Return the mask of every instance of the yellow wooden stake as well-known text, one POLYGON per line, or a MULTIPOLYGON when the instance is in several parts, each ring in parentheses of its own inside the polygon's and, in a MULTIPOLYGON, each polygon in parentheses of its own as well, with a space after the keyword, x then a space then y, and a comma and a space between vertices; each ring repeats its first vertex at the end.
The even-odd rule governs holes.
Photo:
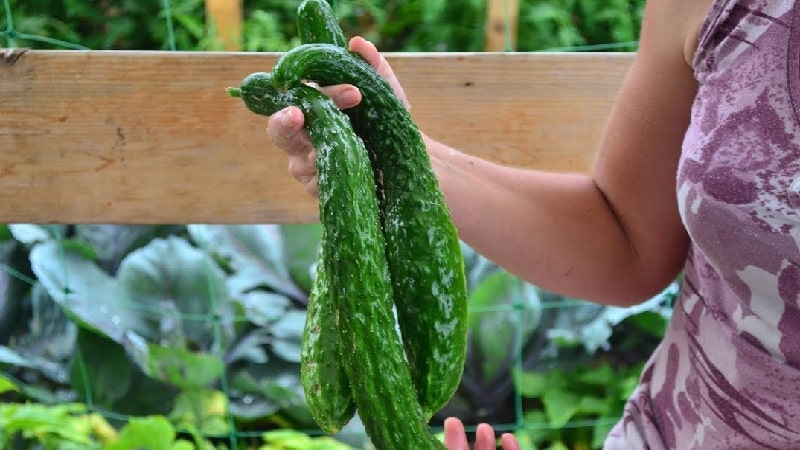
POLYGON ((229 51, 237 51, 241 50, 242 31, 242 9, 241 0, 206 0, 205 5, 207 21, 208 25, 215 31, 216 38, 222 43, 224 50, 229 51))
POLYGON ((489 52, 515 51, 517 47, 517 36, 519 16, 519 0, 487 0, 487 17, 485 33, 485 50, 489 52))

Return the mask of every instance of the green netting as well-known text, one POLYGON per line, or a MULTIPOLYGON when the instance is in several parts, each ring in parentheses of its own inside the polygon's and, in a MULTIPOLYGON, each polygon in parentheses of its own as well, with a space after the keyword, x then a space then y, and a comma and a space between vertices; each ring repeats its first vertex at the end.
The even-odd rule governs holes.
MULTIPOLYGON (((214 226, 180 224, 157 227, 114 225, 4 225, 0 241, 4 294, 0 312, 0 396, 50 404, 80 401, 118 427, 131 419, 155 414, 167 417, 178 430, 214 438, 232 448, 256 448, 265 431, 290 427, 312 436, 321 434, 309 421, 295 387, 288 383, 299 367, 290 355, 297 344, 297 320, 292 328, 281 320, 301 314, 318 237, 316 225, 214 226), (15 385, 18 392, 3 394, 3 378, 15 385), (173 399, 166 410, 153 396, 173 399), (74 354, 65 356, 63 346, 71 341, 74 354), (163 349, 182 350, 155 357, 163 349), (275 304, 286 305, 275 318, 275 304), (256 405, 272 412, 258 415, 256 405), (55 300, 60 312, 46 306, 55 300)), ((638 309, 605 308, 546 292, 511 276, 465 246, 470 277, 472 337, 465 379, 453 403, 432 421, 437 432, 445 415, 465 416, 470 431, 480 422, 490 422, 497 431, 517 431, 525 449, 560 442, 579 448, 596 448, 599 436, 615 422, 622 402, 635 382, 641 364, 657 342, 666 322, 674 287, 638 309)), ((59 36, 30 33, 16 26, 26 18, 16 14, 14 1, 2 0, 4 23, 0 38, 4 45, 87 50, 94 47, 59 36)), ((182 50, 178 35, 193 27, 186 11, 196 11, 200 1, 160 0, 160 10, 151 12, 163 28, 162 50, 182 50)), ((635 49, 636 40, 622 39, 618 42, 593 42, 563 47, 538 48, 531 51, 598 51, 635 49)), ((527 13, 558 18, 552 2, 542 2, 527 13)), ((351 427, 338 438, 359 442, 359 428, 351 427)), ((332 4, 343 11, 355 3, 339 1, 332 4)), ((506 48, 511 49, 511 26, 506 26, 506 48)), ((520 22, 535 23, 538 17, 520 16, 520 22)), ((200 31, 194 29, 196 41, 204 41, 200 31)), ((84 8, 95 8, 93 2, 84 2, 84 8)))

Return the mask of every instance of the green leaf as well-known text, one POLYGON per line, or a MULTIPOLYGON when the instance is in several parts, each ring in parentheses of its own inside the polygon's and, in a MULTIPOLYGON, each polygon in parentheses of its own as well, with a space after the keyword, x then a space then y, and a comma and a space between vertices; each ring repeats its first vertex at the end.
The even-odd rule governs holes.
POLYGON ((176 399, 174 407, 168 417, 177 428, 192 430, 203 435, 226 435, 230 430, 227 419, 227 398, 223 392, 212 390, 192 390, 182 392, 176 399))
POLYGON ((85 419, 84 415, 87 411, 85 405, 70 403, 55 405, 44 405, 33 403, 24 404, 0 404, 0 429, 9 434, 21 433, 26 439, 35 437, 41 440, 51 439, 56 436, 59 440, 83 444, 87 446, 91 445, 93 441, 90 437, 91 431, 89 421, 85 419))
POLYGON ((128 424, 121 429, 118 441, 112 443, 107 446, 107 450, 138 450, 142 449, 153 450, 170 450, 175 439, 176 434, 174 428, 166 418, 158 416, 141 418, 132 418, 128 424))
POLYGON ((355 450, 354 448, 329 436, 311 437, 299 431, 293 430, 274 430, 263 433, 262 437, 266 445, 259 450, 355 450))
POLYGON ((32 269, 47 292, 81 326, 101 333, 120 343, 125 333, 130 330, 147 335, 149 328, 141 317, 141 313, 134 308, 128 292, 110 276, 80 254, 60 247, 57 242, 51 241, 37 245, 31 250, 30 257, 32 269))
POLYGON ((318 249, 322 232, 322 226, 318 223, 311 224, 286 224, 279 226, 284 237, 284 242, 287 262, 290 276, 301 289, 305 292, 310 292, 313 280, 312 273, 310 269, 317 260, 318 249))
POLYGON ((263 364, 267 363, 269 359, 266 352, 266 348, 271 340, 266 330, 262 328, 256 328, 239 337, 237 341, 224 357, 228 365, 242 361, 263 364))
MULTIPOLYGON (((75 359, 71 371, 72 388, 87 402, 91 398, 95 406, 120 414, 135 415, 143 415, 157 413, 164 413, 171 409, 175 388, 145 374, 124 346, 101 335, 82 330, 78 337, 80 357, 75 359)), ((124 337, 123 344, 137 335, 131 332, 124 337)))
MULTIPOLYGON (((149 333, 140 333, 143 337, 153 339, 183 348, 190 344, 204 350, 214 345, 224 345, 224 342, 214 343, 214 325, 216 320, 221 320, 231 315, 225 276, 221 270, 207 254, 192 246, 184 239, 178 237, 157 238, 145 246, 129 254, 121 263, 118 274, 119 284, 140 310, 146 309, 145 319, 149 322, 149 333)), ((223 327, 223 338, 229 338, 232 331, 223 327)))
POLYGON ((638 314, 631 316, 625 321, 634 325, 639 329, 647 332, 657 337, 663 337, 669 324, 669 319, 662 314, 654 311, 645 311, 638 314))
POLYGON ((62 237, 63 235, 63 227, 56 225, 17 224, 12 224, 7 227, 14 238, 21 243, 31 245, 62 237))
POLYGON ((75 226, 75 240, 86 244, 92 248, 104 269, 115 272, 119 264, 128 253, 142 245, 158 235, 162 227, 147 225, 83 224, 75 226))
POLYGON ((157 344, 147 343, 147 354, 139 356, 147 360, 143 363, 146 368, 145 373, 150 376, 169 383, 184 389, 197 389, 207 387, 221 376, 225 368, 224 363, 215 355, 195 353, 185 349, 162 346, 157 344))
POLYGON ((549 378, 547 373, 537 372, 516 371, 515 376, 516 387, 520 395, 527 398, 540 398, 549 388, 549 378))
POLYGON ((84 398, 91 398, 94 403, 102 407, 111 409, 119 401, 130 395, 133 382, 134 372, 132 365, 121 345, 101 335, 82 330, 78 334, 78 346, 80 350, 81 359, 75 359, 72 368, 72 385, 76 392, 84 398))
POLYGON ((2 224, 1 226, 0 224, 0 241, 5 241, 13 238, 13 236, 9 228, 9 225, 2 224))
POLYGON ((76 252, 88 260, 93 261, 97 260, 97 254, 95 250, 91 245, 84 242, 72 239, 58 239, 59 243, 63 249, 76 252))
POLYGON ((547 450, 570 450, 568 446, 561 440, 557 440, 549 445, 546 449, 547 450))
POLYGON ((591 367, 580 372, 576 378, 579 382, 596 386, 601 388, 613 384, 619 380, 619 374, 616 373, 609 363, 603 363, 593 367, 591 367))
POLYGON ((237 296, 236 301, 241 304, 244 310, 246 319, 251 323, 259 327, 268 327, 289 311, 292 305, 290 300, 283 295, 258 290, 248 292, 237 296))
POLYGON ((306 315, 305 311, 299 311, 295 310, 287 312, 281 319, 272 324, 269 330, 272 337, 271 348, 274 353, 285 360, 291 362, 300 363, 300 348, 306 315))
POLYGON ((0 394, 13 391, 17 392, 18 390, 15 384, 8 378, 2 373, 0 373, 0 394))
POLYGON ((538 327, 541 317, 540 300, 536 289, 505 271, 498 271, 489 274, 471 291, 469 299, 470 314, 469 321, 475 350, 481 359, 483 379, 490 380, 507 372, 516 357, 521 346, 538 327))
POLYGON ((24 308, 15 315, 15 329, 8 339, 10 347, 0 346, 0 365, 5 363, 20 368, 30 369, 17 374, 18 378, 23 379, 64 383, 68 381, 67 365, 75 352, 77 328, 67 317, 62 310, 47 294, 38 281, 27 293, 16 299, 24 308))
POLYGON ((560 428, 567 424, 575 415, 579 409, 579 397, 573 393, 557 390, 548 390, 543 393, 542 400, 546 416, 550 425, 555 428, 560 428))
POLYGON ((585 396, 580 398, 578 409, 579 412, 593 415, 604 416, 613 410, 617 400, 613 398, 605 398, 590 396, 585 396))
POLYGON ((426 0, 423 2, 421 2, 422 8, 422 21, 426 23, 434 22, 439 19, 447 4, 447 0, 426 0))
POLYGON ((283 239, 278 225, 191 225, 187 228, 193 240, 200 246, 227 261, 233 272, 229 280, 231 292, 235 295, 262 287, 266 287, 294 298, 305 298, 305 294, 297 287, 291 279, 284 251, 283 239))
POLYGON ((236 366, 229 379, 231 396, 230 410, 235 417, 243 419, 254 419, 301 405, 306 412, 305 398, 300 381, 300 365, 275 358, 267 364, 257 364, 251 363, 236 366))
POLYGON ((0 263, 3 267, 0 271, 0 342, 9 342, 13 336, 17 336, 28 328, 28 323, 31 285, 33 275, 30 271, 29 252, 25 246, 14 240, 0 241, 0 263))
POLYGON ((9 348, 4 346, 0 346, 0 364, 5 364, 13 366, 31 367, 31 365, 21 356, 16 352, 9 348))
POLYGON ((533 444, 538 445, 552 438, 555 433, 554 431, 547 421, 547 418, 544 412, 540 410, 531 410, 524 413, 524 421, 525 425, 522 429, 526 439, 533 444))

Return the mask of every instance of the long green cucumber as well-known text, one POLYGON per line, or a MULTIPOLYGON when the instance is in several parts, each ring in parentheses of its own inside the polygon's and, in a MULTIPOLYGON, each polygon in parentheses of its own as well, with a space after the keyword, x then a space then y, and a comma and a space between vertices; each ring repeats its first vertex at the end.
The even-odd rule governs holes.
POLYGON ((372 164, 380 187, 387 260, 392 280, 399 323, 414 383, 425 417, 429 418, 447 403, 457 388, 463 373, 467 341, 467 294, 462 252, 458 236, 431 165, 421 134, 404 105, 394 94, 388 83, 360 58, 337 46, 322 44, 303 44, 283 54, 273 68, 273 82, 279 89, 295 85, 303 80, 311 80, 323 85, 347 83, 357 86, 362 93, 362 101, 357 107, 345 110, 355 130, 371 153, 372 164))
POLYGON ((300 39, 302 43, 325 43, 335 45, 343 48, 347 48, 348 42, 340 26, 337 18, 330 4, 324 0, 304 0, 298 8, 296 21, 300 39))
MULTIPOLYGON (((331 282, 328 269, 330 248, 325 241, 325 233, 324 228, 314 279, 307 309, 307 317, 304 327, 301 343, 301 381, 312 416, 321 429, 332 434, 338 432, 355 414, 356 408, 339 349, 338 329, 339 311, 338 306, 329 287, 331 282)), ((346 40, 330 5, 324 0, 304 0, 297 9, 297 25, 301 43, 318 42, 346 46, 346 40)))
MULTIPOLYGON (((341 356, 338 319, 340 315, 339 307, 329 286, 331 282, 328 267, 331 263, 330 246, 326 244, 326 233, 323 228, 321 243, 307 309, 307 314, 301 341, 301 382, 309 409, 315 421, 325 432, 336 433, 353 418, 356 408, 341 356)), ((271 74, 261 72, 251 74, 243 80, 239 88, 229 89, 229 93, 241 97, 251 111, 267 116, 284 107, 295 104, 300 100, 288 91, 281 93, 274 89, 271 82, 271 74)), ((325 117, 308 117, 309 125, 322 125, 325 117)), ((343 134, 339 137, 343 145, 357 138, 343 134)), ((310 110, 320 115, 325 111, 310 110)))
POLYGON ((352 419, 356 411, 356 406, 353 398, 349 379, 344 368, 339 345, 339 309, 330 287, 331 283, 328 266, 331 262, 324 231, 323 231, 320 254, 318 259, 307 309, 307 314, 301 341, 301 382, 309 408, 315 421, 325 432, 335 434, 352 419))
POLYGON ((378 205, 370 163, 366 149, 352 130, 348 117, 336 108, 332 100, 314 88, 299 84, 289 89, 276 91, 270 83, 270 74, 250 74, 239 89, 229 89, 230 94, 242 96, 249 110, 259 114, 270 115, 289 104, 296 104, 304 112, 306 130, 317 151, 320 219, 324 230, 324 254, 330 258, 324 267, 329 277, 330 298, 335 299, 338 307, 338 339, 342 362, 351 384, 353 397, 367 434, 375 447, 383 450, 440 449, 445 448, 432 433, 425 420, 416 396, 400 339, 396 332, 388 265, 385 256, 385 241, 380 227, 378 205))

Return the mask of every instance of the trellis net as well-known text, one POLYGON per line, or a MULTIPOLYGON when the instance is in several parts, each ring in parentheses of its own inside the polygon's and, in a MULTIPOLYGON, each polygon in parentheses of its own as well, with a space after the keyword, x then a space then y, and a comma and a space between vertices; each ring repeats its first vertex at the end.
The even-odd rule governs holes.
MULTIPOLYGON (((0 227, 0 400, 0 444, 4 433, 36 428, 51 434, 55 440, 96 445, 97 439, 80 441, 91 433, 68 430, 66 418, 83 420, 98 434, 97 416, 118 428, 136 418, 160 418, 190 442, 211 442, 225 448, 257 448, 273 430, 295 430, 309 436, 321 435, 307 411, 299 383, 299 345, 320 233, 318 224, 210 225, 58 225, 10 224, 0 227), (19 422, 19 411, 11 407, 24 404, 50 406, 49 412, 19 422)), ((464 244, 470 299, 470 336, 468 358, 461 385, 450 403, 430 422, 437 432, 446 416, 462 417, 471 432, 479 422, 491 423, 497 431, 515 431, 526 448, 596 448, 621 411, 622 404, 636 382, 642 364, 664 331, 676 285, 650 301, 633 308, 605 307, 547 292, 512 276, 464 244)), ((3 1, 0 46, 79 50, 143 46, 163 50, 215 50, 217 45, 206 29, 201 0, 165 0, 148 2, 40 2, 44 7, 37 14, 32 2, 3 1), (86 25, 99 26, 108 26, 88 41, 86 25), (132 41, 134 33, 145 33, 153 39, 142 45, 132 41), (149 16, 145 30, 130 17, 149 16)), ((636 6, 628 1, 578 2, 560 11, 557 2, 540 1, 533 6, 520 2, 518 48, 534 51, 635 50, 635 19, 628 17, 628 35, 622 26, 616 42, 590 42, 585 35, 575 36, 576 25, 559 23, 577 11, 626 12, 635 17, 636 6), (563 36, 538 46, 525 41, 524 24, 541 24, 543 33, 563 36)), ((429 34, 413 35, 414 25, 392 32, 404 16, 403 2, 347 2, 332 2, 351 27, 368 27, 377 39, 385 29, 385 47, 397 51, 467 50, 445 40, 483 30, 483 16, 468 17, 438 41, 429 34)), ((290 31, 296 2, 264 2, 259 7, 245 8, 245 32, 272 25, 274 33, 243 41, 244 50, 283 51, 294 43, 290 31)), ((419 28, 445 29, 448 10, 463 2, 420 2, 413 16, 421 19, 419 28)), ((336 438, 358 449, 369 446, 356 417, 336 438)), ((23 445, 19 436, 7 441, 8 445, 23 445)))

